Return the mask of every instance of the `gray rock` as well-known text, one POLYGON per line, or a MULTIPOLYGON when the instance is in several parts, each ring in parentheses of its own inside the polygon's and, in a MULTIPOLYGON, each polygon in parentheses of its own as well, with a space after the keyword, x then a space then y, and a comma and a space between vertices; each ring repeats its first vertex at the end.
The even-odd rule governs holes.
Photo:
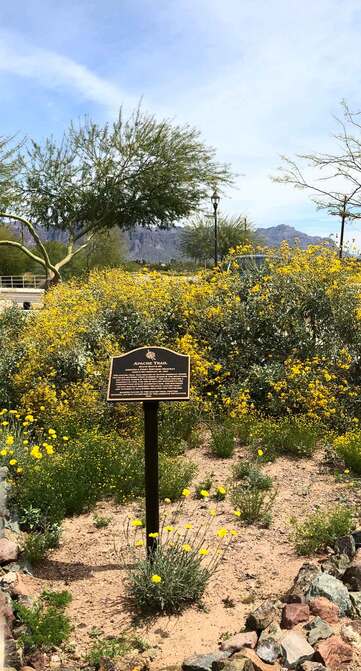
POLYGON ((285 595, 284 600, 289 603, 296 602, 303 602, 305 594, 306 594, 315 578, 322 572, 319 566, 306 561, 300 569, 289 592, 285 595))
POLYGON ((183 671, 212 671, 212 665, 216 662, 225 659, 229 658, 231 652, 225 651, 217 651, 204 655, 200 655, 191 657, 184 661, 182 667, 183 671))
POLYGON ((306 599, 309 600, 314 597, 321 596, 325 597, 334 603, 338 605, 341 617, 351 612, 352 608, 351 600, 347 589, 343 583, 335 577, 326 573, 322 573, 315 578, 307 592, 306 599))
POLYGON ((16 643, 14 639, 10 638, 11 639, 6 639, 5 644, 5 664, 11 667, 13 666, 17 668, 21 666, 21 661, 20 653, 17 647, 16 643))
POLYGON ((283 664, 289 669, 296 669, 303 661, 311 660, 314 654, 314 650, 305 638, 296 631, 288 631, 281 640, 281 644, 283 656, 283 664))
POLYGON ((345 571, 343 577, 343 581, 348 587, 352 591, 356 592, 361 590, 361 562, 359 558, 357 563, 355 562, 350 565, 345 571))
POLYGON ((356 552, 356 546, 354 537, 351 534, 340 537, 335 544, 335 550, 337 554, 343 554, 347 555, 351 560, 356 552))
POLYGON ((278 642, 280 640, 284 633, 278 623, 274 622, 271 625, 261 632, 259 639, 259 642, 270 639, 278 642))
POLYGON ((313 646, 320 640, 325 639, 331 636, 334 632, 330 625, 319 617, 317 616, 314 620, 305 626, 305 629, 308 630, 307 638, 309 643, 313 646))
POLYGON ((255 631, 245 632, 237 634, 233 636, 222 642, 221 646, 221 650, 228 651, 233 654, 235 652, 242 650, 242 648, 255 648, 257 644, 258 637, 255 631))
POLYGON ((267 628, 278 616, 278 610, 274 601, 266 600, 256 609, 248 615, 246 622, 246 627, 252 630, 261 631, 267 628))
POLYGON ((355 613, 358 617, 361 617, 361 592, 349 592, 349 594, 355 613))
POLYGON ((257 645, 256 652, 260 659, 265 662, 272 664, 280 657, 282 653, 282 649, 280 643, 272 639, 264 639, 257 645))
POLYGON ((345 554, 336 554, 325 560, 321 564, 322 571, 331 575, 337 578, 342 578, 346 570, 350 566, 350 561, 349 557, 345 554))
POLYGON ((255 671, 255 668, 251 660, 246 657, 238 657, 236 658, 231 658, 213 663, 212 667, 212 671, 255 671))

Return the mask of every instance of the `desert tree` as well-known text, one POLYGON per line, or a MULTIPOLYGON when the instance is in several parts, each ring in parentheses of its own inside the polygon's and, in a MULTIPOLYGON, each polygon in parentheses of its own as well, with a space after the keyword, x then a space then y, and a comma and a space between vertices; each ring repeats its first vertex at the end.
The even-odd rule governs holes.
POLYGON ((102 126, 87 119, 77 124, 72 123, 60 142, 50 137, 43 144, 31 141, 20 156, 20 170, 16 182, 18 198, 13 210, 7 208, 0 213, 1 217, 16 220, 26 228, 37 249, 37 255, 24 243, 22 250, 44 268, 51 284, 60 281, 63 268, 87 247, 96 234, 118 227, 123 230, 138 226, 156 226, 167 228, 199 209, 215 183, 221 187, 232 182, 232 176, 228 166, 216 162, 214 149, 204 145, 197 130, 187 125, 177 126, 166 120, 160 121, 138 109, 126 120, 121 110, 117 121, 102 126), (57 263, 52 262, 42 239, 43 235, 66 242, 66 253, 57 263))
POLYGON ((334 135, 335 145, 334 153, 316 153, 298 154, 295 159, 285 156, 281 156, 282 164, 279 170, 281 174, 272 177, 273 181, 294 186, 295 188, 309 191, 312 199, 318 209, 326 209, 329 214, 338 216, 340 220, 340 259, 343 251, 345 224, 347 220, 353 220, 361 218, 361 120, 360 113, 352 112, 344 101, 343 103, 343 118, 337 118, 338 130, 334 135))
MULTIPOLYGON (((206 263, 214 257, 214 221, 212 217, 197 216, 188 224, 182 229, 180 240, 180 248, 184 256, 192 259, 199 263, 206 263)), ((250 222, 243 216, 223 216, 218 219, 218 251, 220 259, 223 259, 228 253, 231 248, 246 242, 256 242, 256 235, 252 229, 250 222)))

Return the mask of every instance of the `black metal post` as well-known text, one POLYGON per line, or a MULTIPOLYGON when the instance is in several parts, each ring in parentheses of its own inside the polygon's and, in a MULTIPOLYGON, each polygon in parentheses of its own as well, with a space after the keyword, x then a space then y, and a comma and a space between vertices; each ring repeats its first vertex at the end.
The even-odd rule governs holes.
POLYGON ((151 533, 159 533, 159 493, 158 460, 158 413, 159 401, 143 401, 144 419, 144 435, 145 457, 145 492, 146 514, 146 541, 148 558, 153 553, 157 546, 157 538, 153 538, 148 535, 151 533))
POLYGON ((218 212, 217 214, 218 207, 218 203, 214 202, 213 204, 214 210, 214 241, 215 245, 214 252, 215 265, 217 268, 218 264, 218 212))

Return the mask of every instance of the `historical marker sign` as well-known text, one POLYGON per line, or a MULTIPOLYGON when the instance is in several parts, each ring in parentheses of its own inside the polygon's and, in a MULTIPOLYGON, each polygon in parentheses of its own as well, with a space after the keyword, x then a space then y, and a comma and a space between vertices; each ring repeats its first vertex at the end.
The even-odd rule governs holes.
POLYGON ((190 357, 173 351, 167 348, 152 346, 150 347, 142 347, 112 358, 108 390, 108 401, 173 401, 188 400, 190 391, 190 357))
POLYGON ((120 356, 113 357, 111 361, 107 400, 114 402, 143 401, 144 417, 145 478, 146 521, 147 547, 148 555, 151 559, 157 547, 157 536, 159 532, 159 486, 158 463, 158 411, 159 401, 176 401, 189 400, 190 392, 190 357, 173 351, 167 348, 155 346, 137 348, 120 356))

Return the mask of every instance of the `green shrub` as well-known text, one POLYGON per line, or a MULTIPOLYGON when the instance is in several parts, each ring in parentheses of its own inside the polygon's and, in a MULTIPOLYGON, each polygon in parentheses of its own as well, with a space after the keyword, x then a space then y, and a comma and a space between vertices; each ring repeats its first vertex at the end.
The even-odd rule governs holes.
POLYGON ((197 469, 196 465, 191 461, 181 458, 173 458, 163 454, 159 454, 160 481, 159 483, 160 497, 163 499, 168 498, 174 501, 180 497, 184 488, 186 488, 191 484, 192 480, 196 473, 197 469))
POLYGON ((192 435, 199 420, 199 411, 196 402, 178 402, 169 404, 162 404, 159 415, 159 445, 160 451, 172 456, 180 455, 187 449, 188 445, 192 440, 192 435))
POLYGON ((212 453, 217 457, 222 458, 227 458, 231 457, 234 451, 235 443, 235 433, 234 426, 229 423, 225 423, 220 426, 213 426, 211 429, 211 441, 210 445, 212 453))
POLYGON ((271 522, 271 510, 276 494, 274 491, 270 490, 261 489, 256 486, 242 483, 235 486, 232 494, 233 502, 236 508, 239 519, 247 524, 261 523, 265 526, 269 526, 271 522))
POLYGON ((248 445, 251 440, 252 429, 257 419, 250 414, 246 415, 242 415, 237 421, 236 428, 236 432, 238 439, 242 445, 248 445))
POLYGON ((297 553, 300 555, 308 555, 325 550, 328 546, 333 547, 336 540, 340 537, 349 533, 352 530, 353 510, 340 506, 333 509, 325 511, 319 511, 309 516, 303 523, 299 524, 295 523, 294 539, 297 553))
POLYGON ((27 652, 39 649, 50 650, 61 645, 65 641, 69 638, 71 630, 70 620, 64 613, 64 609, 71 599, 70 594, 66 592, 56 593, 45 592, 37 602, 29 608, 18 602, 14 602, 14 610, 16 618, 24 630, 21 634, 18 640, 27 652))
POLYGON ((206 478, 195 486, 195 497, 201 500, 205 497, 204 496, 201 492, 206 492, 210 493, 213 483, 213 479, 212 481, 213 474, 206 476, 206 478))
POLYGON ((126 632, 119 636, 103 638, 97 637, 86 656, 86 662, 92 667, 96 669, 100 667, 102 658, 114 659, 118 657, 121 657, 131 650, 137 649, 141 652, 149 647, 139 638, 130 636, 126 632))
POLYGON ((108 527, 108 526, 112 520, 112 518, 95 514, 93 517, 93 523, 96 528, 99 529, 108 527))
POLYGON ((272 478, 262 472, 261 468, 257 464, 247 461, 240 461, 234 465, 232 471, 234 481, 240 481, 249 486, 259 490, 270 490, 272 487, 272 478))
POLYGON ((299 416, 291 416, 277 420, 270 418, 265 418, 253 426, 251 433, 251 442, 254 447, 261 448, 267 461, 278 455, 287 455, 298 458, 311 456, 316 448, 319 434, 319 427, 312 422, 309 417, 299 416))
POLYGON ((23 552, 24 556, 31 564, 35 564, 43 560, 46 556, 49 549, 59 547, 60 527, 55 523, 50 526, 48 530, 41 532, 30 532, 27 536, 23 546, 23 552))
POLYGON ((346 466, 356 474, 361 476, 361 431, 350 431, 343 435, 336 438, 333 443, 333 446, 338 456, 342 458, 346 466))
POLYGON ((130 570, 128 578, 128 592, 133 606, 143 613, 152 612, 178 612, 188 605, 199 602, 203 594, 212 571, 210 567, 205 565, 203 557, 199 555, 197 549, 187 552, 183 551, 180 544, 176 542, 174 546, 159 544, 150 560, 146 559, 137 560, 130 570))

